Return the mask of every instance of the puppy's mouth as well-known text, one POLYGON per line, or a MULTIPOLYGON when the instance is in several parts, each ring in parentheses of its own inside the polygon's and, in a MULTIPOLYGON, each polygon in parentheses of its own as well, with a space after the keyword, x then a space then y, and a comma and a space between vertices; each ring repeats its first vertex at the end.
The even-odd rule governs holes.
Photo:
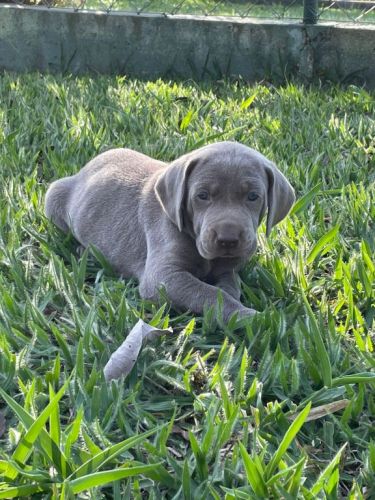
POLYGON ((228 251, 224 252, 220 252, 216 257, 218 258, 219 257, 236 258, 237 258, 242 256, 242 252, 233 252, 228 251))
POLYGON ((199 253, 204 259, 209 260, 213 260, 219 258, 237 259, 240 258, 247 258, 255 251, 256 247, 256 242, 247 243, 240 246, 234 249, 219 249, 215 247, 212 248, 204 242, 197 240, 197 248, 199 253))

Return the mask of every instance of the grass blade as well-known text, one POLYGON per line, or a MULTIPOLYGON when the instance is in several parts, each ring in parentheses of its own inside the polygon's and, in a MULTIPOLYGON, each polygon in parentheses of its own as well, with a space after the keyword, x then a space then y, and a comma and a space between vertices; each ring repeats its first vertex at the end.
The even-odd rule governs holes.
POLYGON ((309 191, 296 202, 290 211, 290 215, 296 215, 301 212, 302 212, 307 208, 317 195, 321 193, 321 191, 322 183, 320 182, 317 184, 309 191))
POLYGON ((349 375, 338 377, 332 380, 332 387, 339 387, 345 385, 363 383, 375 383, 375 373, 369 372, 360 373, 349 375))
POLYGON ((14 486, 16 487, 9 486, 9 487, 3 484, 0 484, 0 499, 19 498, 24 497, 32 495, 46 491, 46 488, 40 485, 36 485, 14 486))
POLYGON ((241 442, 239 444, 241 456, 243 461, 248 482, 254 491, 256 495, 263 498, 267 498, 267 488, 264 480, 257 467, 255 463, 247 452, 247 450, 241 442))
POLYGON ((68 379, 63 386, 58 392, 50 401, 50 402, 30 427, 19 443, 12 456, 12 459, 20 463, 25 463, 31 452, 33 444, 38 437, 45 424, 55 409, 66 390, 70 381, 68 379))
MULTIPOLYGON (((40 427, 40 423, 36 426, 37 421, 29 414, 15 401, 0 388, 0 394, 9 406, 19 418, 27 430, 25 437, 32 427, 34 426, 34 430, 38 431, 36 436, 40 441, 42 450, 48 455, 50 461, 53 462, 57 470, 63 475, 66 470, 66 474, 70 474, 71 470, 66 458, 62 452, 52 440, 44 428, 40 427)), ((60 394, 61 391, 66 389, 67 382, 55 397, 57 403, 63 394, 60 394)), ((8 477, 13 479, 18 476, 14 474, 14 470, 13 469, 8 477)), ((46 420, 50 417, 46 406, 46 413, 42 418, 46 420)), ((29 448, 26 444, 25 448, 22 444, 23 453, 27 452, 29 448)), ((20 447, 22 441, 19 444, 20 447)), ((18 450, 16 449, 14 453, 18 450)))
POLYGON ((306 420, 311 408, 311 401, 306 407, 297 417, 293 422, 285 434, 278 448, 266 468, 265 475, 268 481, 271 478, 274 471, 278 465, 288 448, 306 420))
POLYGON ((321 474, 318 479, 312 487, 311 489, 311 493, 316 496, 321 490, 324 486, 325 482, 328 481, 335 468, 338 466, 342 454, 348 443, 345 443, 339 450, 335 456, 321 474))
POLYGON ((84 476, 90 473, 95 472, 101 467, 118 456, 118 455, 131 448, 139 444, 147 438, 152 435, 160 429, 160 427, 148 431, 142 434, 131 437, 100 452, 88 460, 79 467, 74 472, 69 478, 71 480, 84 476))
POLYGON ((330 388, 332 384, 332 370, 330 361, 329 356, 322 339, 316 320, 310 305, 305 295, 301 289, 302 297, 308 314, 309 320, 311 327, 310 332, 312 336, 316 349, 318 355, 317 359, 320 366, 322 379, 325 386, 330 388))
POLYGON ((107 471, 103 471, 90 474, 77 478, 68 482, 73 493, 77 494, 95 487, 99 486, 123 479, 127 477, 131 477, 139 475, 143 475, 147 477, 153 477, 155 471, 160 464, 154 464, 150 465, 144 465, 132 467, 128 467, 113 469, 107 471))
POLYGON ((336 225, 319 239, 313 247, 307 257, 305 262, 309 265, 312 264, 325 247, 335 239, 340 228, 340 226, 336 225))

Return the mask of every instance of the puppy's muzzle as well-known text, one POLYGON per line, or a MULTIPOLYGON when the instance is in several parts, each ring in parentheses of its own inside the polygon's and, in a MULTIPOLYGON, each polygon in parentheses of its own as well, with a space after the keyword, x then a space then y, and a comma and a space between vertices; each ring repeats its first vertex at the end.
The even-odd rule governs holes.
POLYGON ((253 246, 251 243, 251 239, 244 228, 237 224, 231 223, 222 223, 212 226, 201 234, 201 241, 202 245, 199 245, 203 251, 203 256, 207 258, 230 257, 241 257, 246 255, 253 246))

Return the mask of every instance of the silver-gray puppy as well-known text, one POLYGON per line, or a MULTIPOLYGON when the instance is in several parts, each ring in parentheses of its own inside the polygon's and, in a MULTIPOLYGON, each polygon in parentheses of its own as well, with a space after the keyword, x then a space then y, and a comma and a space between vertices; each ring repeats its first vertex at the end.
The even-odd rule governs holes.
POLYGON ((240 288, 237 272, 255 251, 257 243, 257 229, 263 217, 267 212, 267 232, 286 216, 295 199, 293 188, 276 166, 257 151, 236 142, 219 142, 196 150, 177 159, 169 165, 128 149, 114 149, 98 155, 75 175, 51 183, 46 196, 46 215, 64 231, 71 230, 76 239, 85 247, 92 243, 99 249, 118 273, 125 277, 134 277, 139 280, 141 297, 157 301, 160 288, 164 287, 168 297, 175 307, 201 314, 205 306, 217 305, 218 288, 222 290, 224 320, 237 311, 240 316, 252 316, 255 311, 240 304, 240 288))

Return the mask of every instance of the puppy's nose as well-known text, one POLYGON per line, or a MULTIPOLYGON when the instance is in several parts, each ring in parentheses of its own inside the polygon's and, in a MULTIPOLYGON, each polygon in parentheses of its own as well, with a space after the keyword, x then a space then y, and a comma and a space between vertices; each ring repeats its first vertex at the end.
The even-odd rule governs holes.
POLYGON ((239 242, 239 238, 221 236, 222 237, 218 237, 217 242, 218 246, 224 249, 234 249, 238 246, 239 242))
POLYGON ((214 230, 214 235, 216 247, 221 250, 228 251, 237 249, 240 245, 240 243, 242 236, 242 228, 236 224, 230 223, 221 223, 223 224, 218 224, 214 230))

